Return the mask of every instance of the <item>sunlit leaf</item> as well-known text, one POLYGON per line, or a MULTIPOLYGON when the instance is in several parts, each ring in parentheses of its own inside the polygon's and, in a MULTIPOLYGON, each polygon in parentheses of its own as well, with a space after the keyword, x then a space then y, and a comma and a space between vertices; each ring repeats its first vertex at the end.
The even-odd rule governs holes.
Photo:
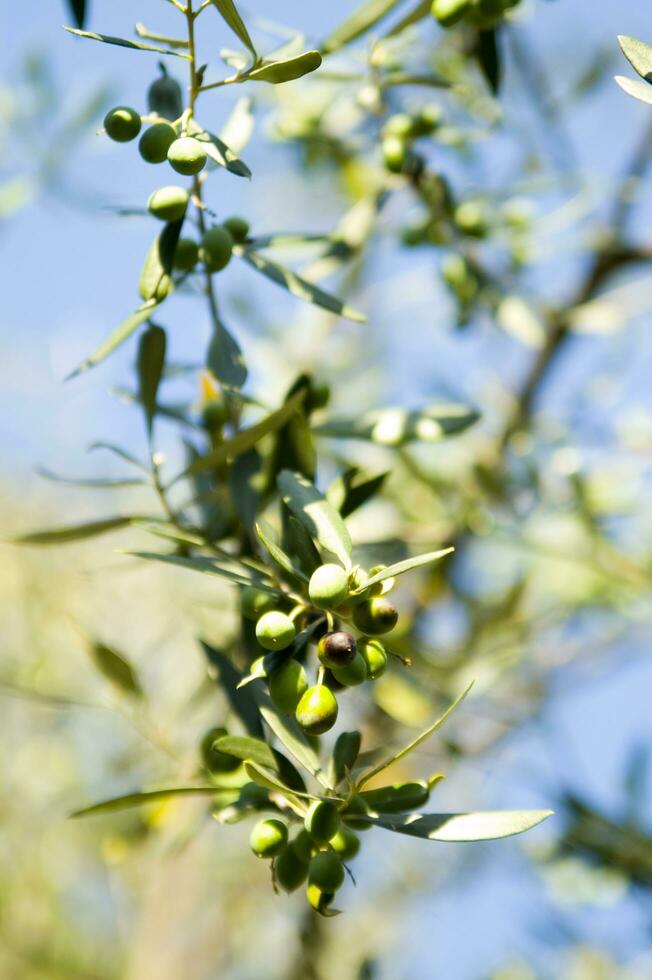
POLYGON ((640 76, 648 82, 652 82, 652 46, 633 37, 625 35, 618 35, 618 41, 623 53, 634 69, 640 76))
POLYGON ((260 523, 256 523, 255 527, 256 535, 272 559, 291 580, 308 581, 307 576, 299 569, 294 566, 291 560, 281 547, 276 544, 270 534, 267 528, 260 523))
POLYGON ((373 820, 374 824, 395 832, 430 840, 453 842, 468 842, 498 839, 522 833, 531 829, 553 814, 552 810, 525 810, 523 811, 492 811, 469 813, 437 814, 424 814, 416 813, 378 818, 373 820))
POLYGON ((332 32, 322 45, 322 50, 328 53, 335 51, 357 39, 369 30, 399 4, 400 0, 367 0, 337 28, 332 32))
POLYGON ((280 84, 297 79, 318 69, 322 61, 320 53, 315 50, 311 50, 286 60, 266 63, 248 73, 248 78, 253 81, 262 81, 274 84, 280 84))
POLYGON ((188 557, 182 555, 143 551, 130 551, 126 553, 132 557, 174 565, 189 570, 221 577, 233 584, 242 586, 253 585, 258 588, 276 595, 282 595, 276 589, 270 586, 260 577, 252 573, 248 575, 244 572, 238 572, 219 564, 217 559, 202 556, 188 557))
POLYGON ((650 83, 636 79, 632 79, 626 76, 616 75, 614 77, 617 84, 629 95, 640 101, 648 104, 652 104, 652 88, 650 83))
POLYGON ((130 337, 137 329, 141 325, 149 318, 160 303, 153 299, 148 301, 122 322, 96 350, 87 358, 68 376, 67 380, 74 378, 83 372, 97 365, 130 337))
POLYGON ((280 473, 277 481, 282 500, 313 537, 325 550, 338 557, 345 566, 349 568, 352 545, 349 533, 340 515, 321 493, 302 475, 285 470, 280 473))
POLYGON ((207 156, 215 163, 238 176, 251 178, 251 170, 238 156, 222 138, 200 126, 191 120, 188 128, 196 140, 202 143, 207 156))
POLYGON ((285 785, 275 772, 252 761, 246 761, 244 764, 245 771, 252 781, 274 792, 279 792, 285 796, 292 798, 294 796, 304 797, 313 800, 318 798, 310 794, 299 790, 293 789, 285 785))
POLYGON ((356 591, 361 591, 387 579, 396 577, 408 571, 439 560, 454 551, 453 546, 439 550, 412 557, 386 567, 386 568, 370 577, 365 583, 364 588, 357 590, 353 590, 352 594, 356 594, 356 591))
POLYGON ((244 736, 236 736, 226 735, 216 740, 215 747, 219 750, 242 760, 249 760, 273 770, 277 769, 277 763, 273 752, 269 745, 262 740, 244 736))
POLYGON ((139 37, 159 43, 165 44, 169 47, 176 48, 188 48, 189 44, 188 39, 170 37, 150 30, 141 22, 135 23, 135 32, 139 37))
POLYGON ((143 689, 135 669, 124 656, 113 649, 99 642, 93 642, 89 648, 93 660, 98 669, 107 679, 124 693, 139 698, 143 696, 143 689))
POLYGON ((328 789, 328 781, 322 770, 317 756, 307 739, 305 734, 296 721, 288 716, 283 715, 274 707, 269 699, 262 699, 259 706, 260 713, 269 727, 293 758, 324 785, 328 789))
POLYGON ((175 55, 184 58, 189 58, 187 54, 182 52, 150 45, 121 38, 97 33, 84 31, 77 29, 64 26, 64 30, 77 36, 92 39, 106 43, 120 46, 132 49, 154 52, 166 55, 175 55))
POLYGON ((213 4, 229 27, 249 50, 255 60, 257 57, 257 53, 245 24, 241 17, 233 0, 212 0, 213 4))
POLYGON ((212 786, 189 786, 136 792, 115 797, 74 811, 69 815, 73 818, 106 813, 128 808, 152 803, 177 796, 195 796, 218 795, 221 787, 214 785, 212 786))
POLYGON ((419 410, 392 408, 376 410, 355 416, 329 419, 313 427, 313 432, 320 435, 338 438, 363 439, 382 445, 397 447, 412 441, 432 442, 462 432, 476 422, 479 417, 478 413, 467 406, 454 404, 434 404, 419 410))
POLYGON ((253 133, 255 120, 252 110, 252 99, 246 96, 239 99, 236 103, 219 135, 220 141, 231 149, 231 153, 238 154, 246 147, 253 133))

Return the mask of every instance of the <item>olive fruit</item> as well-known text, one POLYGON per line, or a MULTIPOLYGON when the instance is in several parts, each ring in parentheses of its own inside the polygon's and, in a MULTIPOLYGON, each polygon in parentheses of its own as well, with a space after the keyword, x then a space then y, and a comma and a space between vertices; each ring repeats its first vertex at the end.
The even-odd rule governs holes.
POLYGON ((307 897, 310 905, 318 912, 323 915, 331 904, 334 898, 334 892, 326 892, 314 884, 309 884, 307 890, 307 897))
POLYGON ((205 150, 200 141, 192 137, 185 136, 174 140, 167 152, 167 159, 174 170, 181 174, 188 176, 197 174, 204 168, 207 158, 205 150))
POLYGON ((398 612, 388 600, 381 596, 372 598, 363 602, 353 610, 353 620, 356 627, 363 633, 370 635, 380 635, 390 632, 395 626, 398 620, 398 612))
POLYGON ((104 121, 104 125, 107 135, 113 140, 119 142, 127 142, 136 138, 140 132, 141 126, 141 120, 140 116, 134 109, 124 106, 119 106, 110 110, 106 115, 104 121))
POLYGON ((304 669, 295 659, 291 659, 274 671, 269 678, 269 690, 272 701, 279 710, 289 715, 294 714, 298 704, 308 687, 308 680, 304 669))
POLYGON ((156 123, 145 130, 139 141, 139 151, 142 158, 147 162, 153 164, 159 164, 166 160, 169 147, 176 140, 177 135, 173 127, 167 123, 156 123))
POLYGON ((189 238, 180 238, 175 249, 173 260, 173 267, 181 271, 189 271, 193 269, 198 260, 199 249, 197 243, 193 240, 189 238))
POLYGON ((430 794, 430 788, 426 780, 419 780, 390 785, 367 791, 363 791, 361 795, 372 810, 382 813, 398 813, 415 810, 425 805, 428 801, 430 794))
POLYGON ((338 668, 332 668, 332 674, 339 683, 348 687, 358 685, 364 682, 367 678, 367 671, 366 662, 360 654, 356 653, 355 657, 348 665, 338 668))
POLYGON ((358 651, 365 663, 368 679, 374 680, 381 676, 385 671, 387 666, 387 654, 382 644, 377 639, 365 639, 358 642, 358 651))
MULTIPOLYGON (((385 594, 392 590, 396 582, 396 577, 390 577, 382 580, 369 587, 369 595, 378 595, 385 594)), ((369 569, 369 578, 373 577, 377 574, 385 570, 387 566, 382 564, 378 564, 369 569)))
POLYGON ((339 812, 336 803, 325 800, 317 800, 312 803, 305 816, 304 823, 305 830, 316 843, 325 844, 336 834, 340 824, 339 812))
POLYGON ((221 727, 212 727, 203 737, 200 744, 200 753, 204 764, 209 771, 214 774, 219 773, 230 772, 236 769, 241 764, 241 760, 216 748, 214 743, 220 738, 228 734, 225 728, 221 727))
POLYGON ((307 865, 312 855, 315 845, 313 839, 303 827, 298 833, 292 843, 292 845, 298 858, 307 865))
POLYGON ((353 830, 345 825, 341 825, 336 834, 330 839, 329 844, 342 861, 352 860, 360 850, 360 840, 353 830))
POLYGON ((148 92, 148 106, 150 111, 166 119, 174 120, 180 117, 183 111, 183 99, 180 85, 175 79, 168 75, 167 70, 161 61, 160 63, 161 77, 155 80, 150 86, 148 92))
POLYGON ((487 210, 482 201, 472 200, 467 200, 458 205, 453 216, 457 227, 465 234, 471 237, 480 238, 484 238, 488 230, 488 217, 487 210))
POLYGON ((221 271, 230 262, 233 246, 233 239, 229 231, 223 227, 218 225, 212 227, 205 232, 202 241, 200 256, 211 273, 221 271))
POLYGON ((306 881, 308 870, 307 862, 303 861, 298 854, 294 843, 290 843, 276 859, 274 867, 275 879, 280 888, 289 893, 294 891, 306 881))
MULTIPOLYGON (((222 394, 212 399, 206 403, 202 409, 202 421, 205 427, 209 432, 213 432, 221 427, 229 418, 229 408, 226 399, 222 394)), ((258 618, 257 616, 252 618, 258 618)))
POLYGON ((262 858, 274 858, 283 852, 287 844, 288 836, 287 825, 282 821, 273 817, 259 821, 254 827, 250 836, 250 846, 255 855, 262 858))
POLYGON ((356 654, 356 641, 352 635, 344 631, 334 631, 323 636, 319 641, 317 651, 320 662, 325 666, 332 669, 344 667, 352 662, 356 654))
POLYGON ((341 887, 344 881, 345 874, 341 859, 332 851, 320 851, 311 858, 308 869, 308 876, 309 884, 314 885, 326 892, 335 892, 341 887))
POLYGON ((310 734, 319 735, 331 729, 336 722, 338 711, 338 707, 336 699, 332 692, 322 683, 309 687, 300 700, 296 710, 296 719, 303 729, 310 734))
POLYGON ((311 602, 320 608, 329 609, 335 608, 342 603, 348 594, 348 578, 344 569, 338 565, 331 563, 327 563, 317 568, 313 573, 310 579, 308 589, 311 602))
POLYGON ((391 135, 384 138, 381 145, 382 152, 385 165, 388 170, 394 173, 401 173, 405 167, 408 155, 407 147, 405 142, 401 137, 391 135))
POLYGON ((296 628, 293 621, 284 613, 277 610, 273 610, 263 614, 257 622, 255 631, 258 642, 265 650, 282 650, 288 647, 293 641, 296 635, 296 628))
POLYGON ((451 27, 462 18, 466 12, 469 5, 470 0, 433 0, 431 7, 431 13, 440 24, 445 27, 451 27))
POLYGON ((150 213, 162 221, 169 222, 180 220, 185 214, 189 199, 188 193, 185 189, 175 185, 167 185, 154 191, 148 199, 147 206, 150 213))
POLYGON ((233 216, 228 218, 223 222, 223 226, 231 235, 234 242, 240 243, 246 241, 250 228, 249 224, 244 218, 237 216, 233 216))
POLYGON ((409 139, 413 134, 413 121, 410 115, 406 113, 396 113, 389 118, 384 126, 382 135, 385 137, 395 137, 399 139, 409 139))
POLYGON ((277 600, 274 595, 270 593, 252 586, 246 586, 241 593, 240 599, 242 616, 247 620, 256 621, 265 613, 275 609, 277 600))
POLYGON ((369 812, 369 808, 364 798, 358 794, 351 797, 351 798, 341 814, 342 820, 349 826, 357 830, 363 831, 369 829, 371 825, 371 821, 365 818, 369 812))
POLYGON ((413 119, 413 133, 416 138, 429 135, 437 128, 441 120, 442 114, 441 108, 435 104, 430 104, 420 108, 413 119))

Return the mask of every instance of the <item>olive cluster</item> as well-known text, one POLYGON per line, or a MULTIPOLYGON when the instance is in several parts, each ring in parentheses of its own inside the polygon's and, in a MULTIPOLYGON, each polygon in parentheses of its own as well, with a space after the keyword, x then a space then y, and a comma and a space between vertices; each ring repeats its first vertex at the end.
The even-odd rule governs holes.
POLYGON ((407 174, 414 173, 420 166, 420 159, 412 148, 413 142, 422 137, 431 135, 441 123, 442 114, 439 105, 424 105, 413 115, 403 112, 392 115, 383 128, 382 135, 381 150, 385 166, 391 173, 407 174))
POLYGON ((433 0, 431 7, 431 13, 442 26, 448 28, 463 20, 471 25, 484 30, 489 29, 499 22, 507 11, 517 6, 520 0, 433 0))
POLYGON ((302 620, 324 628, 316 649, 319 666, 317 682, 311 685, 305 668, 292 654, 268 674, 269 693, 274 704, 283 713, 294 716, 305 732, 311 735, 320 735, 332 728, 337 718, 338 704, 334 692, 378 678, 387 668, 387 652, 378 637, 391 631, 397 623, 398 612, 385 596, 395 583, 390 578, 365 588, 365 582, 382 569, 379 565, 367 572, 358 567, 348 573, 340 565, 327 563, 314 570, 308 584, 308 599, 289 614, 277 608, 277 601, 272 594, 248 586, 242 591, 241 606, 244 617, 256 621, 255 633, 258 642, 265 651, 288 651, 297 636, 297 625, 302 620), (350 627, 360 634, 356 637, 350 627))

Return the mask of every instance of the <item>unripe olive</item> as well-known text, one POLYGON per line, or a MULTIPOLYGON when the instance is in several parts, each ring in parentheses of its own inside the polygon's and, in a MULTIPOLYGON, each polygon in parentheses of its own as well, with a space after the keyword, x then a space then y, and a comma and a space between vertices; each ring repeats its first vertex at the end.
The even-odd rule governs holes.
MULTIPOLYGON (((378 595, 385 594, 392 590, 396 581, 395 577, 390 577, 376 583, 369 588, 369 595, 378 595)), ((369 578, 374 576, 378 573, 385 570, 387 566, 382 564, 378 564, 369 569, 369 578)))
POLYGON ((252 781, 244 784, 240 791, 240 802, 248 807, 260 809, 269 805, 269 793, 267 789, 252 781))
POLYGON ((341 859, 333 851, 320 851, 311 858, 308 869, 308 880, 311 885, 315 885, 323 891, 331 893, 336 891, 343 885, 345 874, 341 859))
POLYGON ((281 888, 288 893, 294 891, 304 883, 308 874, 308 865, 298 855, 294 844, 290 843, 277 858, 274 867, 276 881, 281 888))
POLYGON ((119 142, 127 142, 136 138, 141 128, 141 116, 133 109, 126 106, 119 106, 110 110, 106 115, 104 121, 104 125, 107 135, 113 140, 119 142))
POLYGON ((241 612, 244 618, 251 621, 256 621, 265 613, 275 609, 277 601, 274 595, 270 593, 252 586, 246 586, 242 591, 240 596, 241 608, 241 612))
POLYGON ((317 651, 320 662, 328 668, 341 668, 351 663, 356 655, 356 641, 352 635, 344 631, 337 631, 325 634, 318 643, 317 651))
MULTIPOLYGON (((207 402, 202 409, 202 421, 205 427, 210 433, 222 427, 229 418, 229 408, 225 397, 221 394, 207 402)), ((270 595, 272 600, 271 609, 276 605, 274 597, 270 595)), ((259 618, 257 616, 252 618, 259 618)))
POLYGON ((184 188, 174 185, 168 185, 155 190, 150 196, 147 203, 148 211, 159 219, 168 222, 178 221, 184 216, 189 200, 188 192, 184 188))
POLYGON ((341 814, 341 818, 347 825, 360 831, 368 830, 371 826, 371 821, 365 818, 369 812, 369 808, 363 797, 356 793, 349 801, 347 805, 341 814))
POLYGON ((162 75, 151 84, 148 91, 148 106, 150 111, 166 119, 174 120, 180 117, 183 111, 183 105, 181 88, 178 82, 168 74, 164 65, 161 61, 159 65, 162 75))
POLYGON ((361 795, 372 810, 382 813, 398 813, 414 810, 425 805, 428 801, 430 794, 430 788, 427 782, 423 780, 418 780, 390 785, 367 791, 363 791, 361 795))
POLYGON ((250 846, 255 855, 262 858, 274 858, 283 852, 287 844, 288 832, 286 824, 278 819, 270 818, 259 821, 254 827, 250 836, 250 846))
POLYGON ((156 123, 145 130, 139 141, 139 151, 142 158, 147 162, 153 164, 159 164, 166 160, 169 147, 176 140, 177 135, 173 127, 167 123, 156 123))
POLYGON ((443 27, 448 27, 452 26, 462 18, 466 12, 469 5, 470 0, 433 0, 431 8, 431 13, 443 27))
POLYGON ((368 679, 374 680, 381 676, 386 670, 388 660, 386 652, 380 641, 373 639, 365 639, 358 642, 358 651, 365 663, 367 672, 368 679))
POLYGON ((203 737, 200 744, 200 752, 202 760, 208 771, 214 774, 234 771, 241 764, 241 760, 217 749, 213 744, 220 738, 228 734, 225 728, 221 727, 212 727, 203 737))
POLYGON ((237 216, 233 216, 228 218, 223 222, 223 226, 231 235, 234 242, 240 243, 246 241, 250 228, 249 224, 244 218, 237 216))
POLYGON ((417 112, 412 121, 412 129, 415 137, 420 137, 430 135, 437 127, 441 120, 442 113, 441 109, 438 105, 433 104, 424 106, 417 112))
POLYGON ((356 590, 357 594, 349 594, 348 600, 353 608, 369 596, 365 590, 367 581, 369 580, 369 573, 361 568, 356 568, 351 574, 349 578, 349 586, 350 590, 356 590))
POLYGON ((269 690, 272 701, 277 708, 284 713, 290 715, 294 713, 301 698, 308 688, 308 680, 304 669, 296 660, 291 659, 274 671, 269 678, 269 690))
POLYGON ((218 225, 207 230, 203 235, 200 255, 210 272, 220 272, 230 262, 233 246, 233 238, 227 229, 218 225))
POLYGON ((463 201, 455 210, 454 215, 454 220, 459 229, 466 235, 477 238, 482 238, 486 236, 488 229, 488 218, 487 209, 481 201, 471 200, 463 201))
POLYGON ((335 835, 329 841, 330 845, 342 861, 352 860, 360 850, 360 841, 357 835, 348 827, 342 824, 335 835))
POLYGON ((310 579, 308 589, 311 602, 320 608, 329 609, 335 608, 343 602, 348 593, 348 576, 343 568, 333 563, 328 563, 321 566, 314 571, 310 579))
POLYGON ((332 728, 336 721, 338 712, 338 706, 334 695, 324 684, 310 686, 302 697, 296 709, 296 719, 303 729, 310 734, 317 735, 321 734, 332 728))
POLYGON ((197 174, 204 168, 207 158, 205 150, 201 143, 193 137, 179 137, 170 145, 167 154, 167 159, 174 170, 181 174, 188 176, 197 174))
POLYGON ((310 904, 317 912, 324 914, 334 899, 334 892, 326 892, 321 889, 315 884, 309 884, 307 890, 307 897, 310 904))
POLYGON ((397 113, 389 117, 383 129, 383 137, 396 137, 400 139, 408 139, 412 136, 413 130, 413 121, 410 115, 406 113, 397 113))
POLYGON ((293 621, 284 613, 274 610, 263 614, 256 624, 256 637, 260 645, 267 650, 281 650, 287 648, 293 641, 296 635, 296 628, 293 621))
POLYGON ((386 599, 382 596, 369 599, 357 606, 353 613, 353 620, 356 627, 363 633, 370 635, 381 635, 390 631, 394 628, 398 620, 398 613, 394 606, 386 599))
POLYGON ((320 844, 325 844, 334 836, 340 826, 340 818, 337 806, 334 802, 323 800, 317 800, 312 803, 307 812, 304 821, 305 830, 314 841, 320 844))
POLYGON ((312 855, 315 846, 313 840, 306 830, 302 828, 297 835, 292 843, 292 845, 298 858, 307 865, 312 855))
POLYGON ((387 136, 382 141, 381 148, 385 165, 388 170, 394 173, 400 173, 404 170, 408 155, 406 143, 402 138, 395 136, 387 136))
POLYGON ((174 253, 173 262, 174 268, 183 271, 188 271, 192 270, 198 261, 199 251, 198 245, 194 240, 187 238, 180 238, 178 242, 174 253))
POLYGON ((358 652, 348 665, 338 668, 332 668, 332 674, 338 682, 347 686, 356 686, 364 682, 367 678, 367 671, 366 662, 358 652))

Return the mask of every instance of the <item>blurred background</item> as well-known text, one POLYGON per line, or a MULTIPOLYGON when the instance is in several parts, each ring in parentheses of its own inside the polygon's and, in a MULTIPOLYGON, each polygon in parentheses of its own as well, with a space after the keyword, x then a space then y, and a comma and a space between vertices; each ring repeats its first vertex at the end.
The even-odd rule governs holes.
MULTIPOLYGON (((396 723, 419 729, 431 716, 429 691, 446 696, 474 677, 476 690, 444 737, 416 753, 411 772, 447 771, 438 809, 553 807, 557 816, 523 839, 475 845, 431 844, 373 832, 341 899, 347 914, 315 925, 303 919, 302 898, 274 897, 265 870, 248 854, 246 824, 221 828, 199 802, 173 801, 144 810, 71 821, 68 812, 95 799, 193 776, 199 737, 224 711, 207 682, 197 632, 219 634, 235 609, 230 590, 120 555, 141 541, 137 531, 51 549, 2 547, 0 703, 4 729, 0 811, 0 976, 30 980, 363 978, 381 980, 641 980, 652 977, 652 793, 649 780, 651 663, 652 297, 652 195, 646 167, 652 148, 652 110, 621 93, 611 77, 629 70, 616 45, 619 32, 652 40, 652 20, 636 0, 525 2, 504 38, 504 87, 497 103, 476 76, 467 79, 434 21, 418 26, 417 57, 455 81, 451 91, 399 85, 387 95, 392 112, 437 104, 444 122, 421 152, 461 198, 487 208, 492 234, 472 247, 478 282, 462 297, 441 276, 452 243, 436 230, 419 240, 424 205, 407 189, 393 192, 349 264, 323 267, 334 290, 368 313, 369 325, 334 321, 233 262, 220 279, 221 307, 250 364, 247 390, 273 406, 301 369, 332 385, 331 411, 354 416, 370 407, 456 400, 477 407, 482 421, 455 441, 399 450, 352 444, 347 457, 375 469, 393 467, 385 501, 355 516, 356 539, 369 545, 410 531, 413 545, 459 544, 451 566, 424 581, 401 643, 415 663, 415 680, 393 670, 375 693, 368 724, 381 734, 396 723), (88 637, 124 653, 137 672, 137 682, 113 681, 89 653, 88 637), (528 388, 559 310, 564 310, 564 339, 528 388)), ((63 0, 4 6, 0 22, 11 43, 0 78, 0 233, 4 369, 0 380, 2 535, 118 514, 153 512, 149 490, 129 484, 111 489, 62 483, 51 477, 120 480, 134 472, 111 452, 87 449, 100 439, 145 454, 146 432, 130 398, 135 347, 128 343, 98 369, 64 384, 65 377, 138 302, 137 282, 153 223, 136 212, 162 178, 133 151, 96 135, 113 103, 143 107, 157 58, 70 37, 60 27, 71 19, 63 0)), ((217 214, 243 213, 257 235, 277 232, 328 233, 360 202, 379 162, 365 156, 376 94, 365 66, 368 39, 319 77, 253 94, 257 128, 243 155, 254 175, 250 182, 218 173, 209 192, 217 214)), ((278 0, 272 12, 241 4, 258 37, 278 39, 295 27, 315 46, 351 11, 345 0, 317 6, 278 0)), ((94 0, 87 28, 132 38, 135 17, 152 29, 175 33, 177 12, 159 0, 94 0)), ((178 295, 166 311, 173 360, 191 366, 203 363, 210 326, 192 296, 178 295)), ((219 131, 241 91, 217 90, 205 97, 201 121, 219 131)), ((200 45, 211 65, 231 39, 217 17, 205 16, 200 45)), ((187 370, 169 386, 170 408, 199 400, 198 370, 187 370)), ((162 425, 159 448, 172 464, 182 458, 178 424, 162 425)), ((289 265, 319 273, 318 257, 304 248, 286 252, 289 265)), ((183 82, 182 62, 168 67, 183 82)))

